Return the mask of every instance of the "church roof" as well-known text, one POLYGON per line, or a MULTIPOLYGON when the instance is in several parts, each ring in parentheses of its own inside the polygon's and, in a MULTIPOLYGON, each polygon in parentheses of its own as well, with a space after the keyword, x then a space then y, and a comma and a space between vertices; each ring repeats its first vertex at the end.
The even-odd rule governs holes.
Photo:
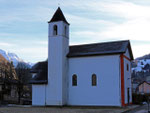
POLYGON ((48 23, 52 22, 63 21, 68 24, 69 24, 66 19, 64 15, 63 14, 63 13, 60 8, 59 6, 52 18, 48 23))
POLYGON ((33 77, 30 81, 31 84, 47 84, 48 83, 47 79, 48 73, 48 69, 47 71, 48 67, 48 62, 46 61, 42 62, 40 62, 34 65, 31 70, 31 73, 35 73, 34 79, 33 77))
POLYGON ((133 57, 133 56, 130 44, 130 41, 128 40, 123 40, 125 41, 120 41, 108 42, 100 43, 90 44, 80 45, 70 46, 69 50, 69 54, 66 56, 71 57, 77 57, 90 56, 103 55, 107 55, 118 54, 125 53, 128 47, 129 51, 131 60, 135 59, 133 57))

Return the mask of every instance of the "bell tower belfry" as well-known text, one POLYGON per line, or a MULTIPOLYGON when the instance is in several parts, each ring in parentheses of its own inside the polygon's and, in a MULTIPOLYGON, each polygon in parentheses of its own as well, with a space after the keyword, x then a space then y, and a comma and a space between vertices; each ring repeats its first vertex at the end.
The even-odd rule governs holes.
POLYGON ((52 37, 56 37, 61 36, 65 38, 65 37, 68 38, 69 38, 69 24, 65 18, 62 11, 61 10, 59 6, 58 8, 50 21, 48 22, 49 26, 49 33, 48 34, 49 38, 52 37))
POLYGON ((65 104, 67 104, 67 95, 68 91, 67 88, 68 64, 67 55, 69 51, 69 24, 65 18, 62 11, 61 10, 59 6, 52 18, 48 23, 48 84, 46 88, 46 105, 56 105, 61 106, 65 104))

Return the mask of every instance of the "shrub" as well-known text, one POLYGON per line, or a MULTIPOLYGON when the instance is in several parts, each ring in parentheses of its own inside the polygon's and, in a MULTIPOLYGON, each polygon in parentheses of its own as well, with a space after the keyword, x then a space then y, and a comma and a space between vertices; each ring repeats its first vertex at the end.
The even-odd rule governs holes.
POLYGON ((150 94, 137 94, 133 93, 132 96, 132 100, 133 104, 142 104, 144 102, 148 102, 148 99, 150 99, 150 94))

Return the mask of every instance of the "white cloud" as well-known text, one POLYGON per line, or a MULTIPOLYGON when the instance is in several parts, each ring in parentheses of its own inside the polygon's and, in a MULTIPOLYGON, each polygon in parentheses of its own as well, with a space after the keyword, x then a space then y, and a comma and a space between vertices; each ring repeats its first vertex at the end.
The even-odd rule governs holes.
MULTIPOLYGON (((85 1, 81 0, 75 1, 77 0, 70 0, 62 1, 60 0, 51 2, 48 0, 43 1, 37 0, 36 2, 32 0, 21 1, 19 0, 10 0, 10 5, 12 1, 15 4, 21 4, 16 7, 13 6, 9 8, 5 7, 6 8, 1 8, 0 13, 1 13, 0 17, 0 21, 2 26, 6 26, 5 30, 10 27, 7 23, 12 23, 16 22, 16 25, 18 21, 25 22, 29 22, 30 25, 32 21, 33 22, 37 22, 33 24, 38 24, 38 22, 47 22, 51 17, 55 11, 59 2, 66 18, 70 24, 70 34, 71 44, 88 43, 106 41, 125 39, 130 39, 131 41, 135 40, 142 41, 150 41, 150 31, 149 33, 150 25, 150 14, 149 16, 150 9, 149 5, 142 5, 139 3, 137 4, 136 2, 132 3, 131 1, 119 0, 112 1, 106 0, 96 1, 98 0, 87 0, 85 1), (96 16, 95 18, 91 16, 96 16), (118 19, 122 21, 118 21, 118 19)), ((38 59, 47 58, 47 50, 46 46, 43 46, 46 48, 40 48, 36 45, 43 45, 47 45, 48 42, 39 37, 36 33, 31 35, 29 34, 20 34, 16 32, 16 34, 12 33, 9 34, 5 33, 0 33, 0 37, 13 37, 12 42, 17 42, 14 44, 22 45, 23 49, 19 48, 18 50, 13 50, 20 54, 25 59, 29 59, 31 56, 31 60, 38 58, 38 59), (28 45, 32 46, 30 49, 28 45), (16 39, 18 41, 13 41, 16 39), (21 43, 26 43, 24 45, 21 43), (37 39, 38 36, 38 41, 37 39)), ((143 55, 150 52, 148 49, 150 47, 147 45, 141 44, 137 46, 133 45, 133 51, 136 56, 143 55), (139 48, 144 48, 143 54, 141 49, 139 48), (138 52, 138 48, 141 51, 141 52, 138 52)), ((0 45, 7 46, 13 46, 6 43, 1 42, 0 45)), ((5 3, 3 0, 0 0, 0 2, 5 3)), ((21 26, 20 25, 21 29, 25 26, 21 26)), ((46 32, 40 31, 44 34, 46 32)), ((39 28, 34 28, 37 29, 39 28)))
POLYGON ((133 43, 132 47, 134 58, 140 57, 144 55, 149 54, 150 52, 149 47, 150 49, 150 43, 149 45, 147 44, 148 45, 142 44, 144 45, 134 45, 133 43))
POLYGON ((11 47, 16 45, 13 44, 4 42, 0 42, 0 47, 11 47))
POLYGON ((27 47, 25 48, 11 49, 8 50, 15 53, 18 55, 18 56, 26 61, 29 61, 33 63, 37 63, 35 62, 46 60, 48 56, 48 48, 46 47, 27 47))
POLYGON ((120 24, 113 26, 110 27, 106 30, 102 32, 101 33, 102 36, 107 37, 117 38, 124 39, 139 40, 141 40, 146 41, 146 40, 150 41, 150 31, 149 33, 150 25, 150 21, 143 19, 136 19, 134 20, 128 21, 121 24, 120 24))
MULTIPOLYGON (((106 15, 114 15, 118 17, 118 18, 121 17, 125 19, 122 23, 116 23, 112 20, 110 19, 109 21, 99 20, 94 21, 89 19, 85 19, 79 18, 78 20, 76 19, 78 23, 79 21, 82 26, 83 22, 85 26, 94 27, 95 27, 98 29, 95 33, 95 31, 88 31, 87 35, 85 31, 81 31, 81 33, 79 34, 89 36, 89 34, 95 36, 97 35, 106 38, 117 38, 122 39, 141 40, 150 40, 150 31, 149 33, 150 25, 150 17, 149 13, 150 11, 150 7, 146 6, 138 5, 133 3, 127 2, 95 2, 97 3, 91 2, 91 4, 86 4, 89 8, 87 9, 98 11, 98 10, 106 13, 106 15), (105 25, 107 25, 105 29, 101 30, 101 26, 104 22, 105 25), (94 22, 92 23, 88 24, 90 23, 88 22, 94 22)), ((80 32, 79 30, 78 34, 80 32)))
POLYGON ((46 41, 37 41, 34 43, 42 45, 47 45, 48 47, 48 40, 46 41))
POLYGON ((118 16, 129 19, 144 18, 150 18, 149 11, 150 11, 150 7, 148 6, 139 5, 134 3, 128 2, 118 2, 114 3, 103 3, 103 5, 101 5, 104 12, 107 12, 112 14, 118 16))

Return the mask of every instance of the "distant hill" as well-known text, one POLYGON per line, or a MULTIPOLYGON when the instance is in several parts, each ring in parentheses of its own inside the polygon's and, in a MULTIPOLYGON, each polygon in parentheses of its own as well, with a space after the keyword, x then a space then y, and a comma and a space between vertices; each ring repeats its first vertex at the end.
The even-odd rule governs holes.
POLYGON ((7 59, 6 61, 6 57, 5 59, 0 53, 0 68, 1 74, 0 79, 2 76, 2 72, 3 72, 8 76, 3 77, 6 79, 9 79, 10 78, 14 80, 17 80, 18 78, 16 74, 16 72, 14 67, 7 59), (10 75, 10 73, 11 73, 11 74, 10 75))
POLYGON ((132 71, 139 72, 143 72, 147 71, 143 69, 147 68, 144 66, 150 65, 150 54, 147 54, 141 57, 136 58, 132 63, 132 71))
POLYGON ((0 53, 0 63, 4 62, 7 63, 8 62, 0 53))
POLYGON ((132 71, 135 71, 135 73, 140 72, 146 72, 146 71, 148 67, 146 66, 150 65, 150 59, 144 59, 140 58, 142 59, 137 59, 133 62, 132 63, 132 71))
POLYGON ((150 54, 146 54, 148 55, 145 55, 141 57, 135 59, 132 63, 132 81, 135 83, 140 83, 144 81, 150 82, 150 78, 149 80, 150 76, 150 54))
POLYGON ((150 59, 150 54, 147 54, 141 57, 136 58, 136 60, 139 60, 150 59))

